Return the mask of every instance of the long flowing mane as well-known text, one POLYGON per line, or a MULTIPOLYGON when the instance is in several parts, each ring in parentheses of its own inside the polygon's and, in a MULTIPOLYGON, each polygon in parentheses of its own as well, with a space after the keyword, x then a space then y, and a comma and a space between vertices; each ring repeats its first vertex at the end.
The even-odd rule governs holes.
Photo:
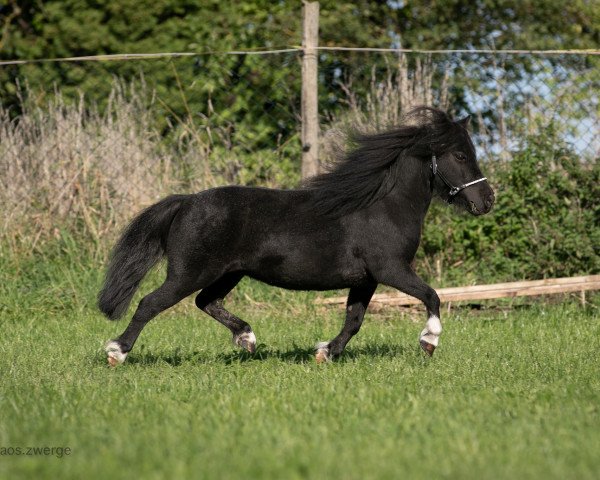
POLYGON ((388 195, 396 183, 402 167, 401 158, 408 156, 430 158, 433 153, 440 154, 456 146, 462 137, 459 132, 461 127, 450 118, 446 112, 430 107, 418 107, 408 112, 400 126, 380 133, 372 134, 355 133, 349 138, 354 147, 327 168, 327 171, 308 180, 304 187, 313 192, 314 205, 320 213, 327 215, 340 216, 366 207, 388 195))

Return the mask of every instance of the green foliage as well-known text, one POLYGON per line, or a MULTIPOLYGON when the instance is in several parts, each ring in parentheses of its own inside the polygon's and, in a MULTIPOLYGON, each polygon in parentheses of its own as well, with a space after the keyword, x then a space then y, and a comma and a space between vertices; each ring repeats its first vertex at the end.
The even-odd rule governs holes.
POLYGON ((31 59, 123 53, 198 52, 198 57, 170 60, 58 63, 47 63, 0 68, 0 96, 3 105, 11 107, 16 115, 20 104, 16 83, 27 83, 37 102, 41 103, 57 87, 65 99, 78 99, 82 92, 94 103, 105 106, 115 76, 131 81, 142 76, 148 88, 155 92, 162 108, 154 119, 163 132, 173 137, 180 136, 183 120, 202 129, 235 129, 232 140, 250 150, 275 147, 279 136, 286 140, 297 131, 296 113, 299 100, 299 67, 296 54, 267 57, 252 57, 241 55, 210 55, 209 52, 284 46, 300 43, 299 17, 290 13, 300 11, 300 7, 264 1, 246 2, 193 1, 179 0, 94 2, 83 0, 50 1, 46 2, 18 2, 0 8, 10 20, 4 27, 2 59, 31 59))
POLYGON ((600 42, 600 12, 598 0, 576 0, 569 2, 558 0, 479 0, 471 1, 459 0, 429 1, 398 1, 402 6, 390 15, 388 20, 390 24, 402 25, 399 31, 405 48, 445 48, 486 47, 524 49, 596 48, 600 42))
POLYGON ((513 155, 512 161, 484 166, 496 192, 496 203, 491 213, 481 217, 471 217, 466 214, 457 215, 455 211, 440 203, 434 203, 426 223, 420 256, 428 275, 442 281, 466 283, 494 280, 534 279, 582 274, 594 274, 600 272, 600 165, 598 161, 583 163, 566 147, 558 143, 550 129, 546 134, 527 138, 522 148, 513 155), (437 265, 430 261, 432 257, 438 260, 437 265))
MULTIPOLYGON (((142 73, 167 107, 165 114, 167 122, 190 114, 196 121, 210 112, 212 104, 225 121, 234 119, 238 132, 250 129, 258 122, 269 122, 269 131, 256 140, 261 145, 277 134, 288 135, 300 100, 297 56, 277 57, 272 61, 235 56, 209 55, 205 53, 239 49, 290 47, 301 43, 301 3, 291 1, 269 1, 113 0, 102 2, 87 0, 49 0, 44 2, 11 0, 0 6, 2 59, 32 59, 119 53, 198 52, 198 57, 171 62, 162 61, 51 63, 0 68, 0 95, 3 105, 18 107, 15 82, 28 82, 42 98, 56 84, 65 97, 77 98, 82 90, 95 101, 105 99, 110 89, 111 77, 116 76, 131 80, 142 73), (276 110, 272 105, 293 105, 293 109, 276 110), (187 101, 179 94, 183 88, 187 101)), ((596 48, 600 42, 600 19, 597 1, 576 0, 565 4, 556 0, 507 0, 386 2, 367 0, 348 2, 323 0, 321 4, 320 45, 427 48, 497 47, 502 48, 596 48)), ((364 65, 364 54, 349 53, 334 60, 324 51, 320 60, 330 68, 320 76, 324 89, 336 80, 333 75, 354 73, 364 65)))
POLYGON ((300 182, 300 172, 298 166, 298 156, 294 153, 300 149, 299 139, 296 135, 289 143, 274 151, 266 149, 255 152, 247 152, 240 148, 235 147, 229 150, 219 147, 214 150, 210 158, 211 166, 223 182, 254 186, 265 186, 275 188, 295 188, 300 182))

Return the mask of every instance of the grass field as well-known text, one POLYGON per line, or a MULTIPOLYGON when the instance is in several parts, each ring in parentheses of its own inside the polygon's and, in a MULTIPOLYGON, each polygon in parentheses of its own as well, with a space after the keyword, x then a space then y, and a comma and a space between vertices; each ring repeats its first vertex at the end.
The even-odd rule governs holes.
POLYGON ((260 346, 255 357, 233 349, 227 330, 194 308, 191 299, 149 324, 125 365, 110 370, 100 347, 125 327, 125 322, 109 323, 94 309, 94 297, 100 281, 100 264, 83 269, 64 258, 78 258, 66 255, 61 262, 14 264, 7 261, 1 271, 0 308, 2 331, 0 344, 0 478, 204 478, 324 478, 355 479, 390 478, 431 479, 598 478, 600 471, 600 320, 596 306, 584 311, 574 302, 551 306, 541 303, 505 312, 456 309, 444 318, 445 331, 434 359, 425 359, 417 349, 417 337, 425 320, 391 310, 368 315, 364 326, 339 362, 323 365, 314 364, 311 347, 318 341, 333 338, 340 326, 341 310, 314 308, 312 293, 289 293, 245 281, 233 295, 230 306, 253 325, 260 346), (9 448, 70 447, 70 455, 17 455, 9 448))

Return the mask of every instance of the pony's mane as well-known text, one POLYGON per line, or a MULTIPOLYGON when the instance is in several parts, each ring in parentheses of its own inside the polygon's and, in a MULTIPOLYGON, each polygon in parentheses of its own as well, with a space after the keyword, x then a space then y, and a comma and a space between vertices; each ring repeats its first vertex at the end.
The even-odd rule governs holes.
POLYGON ((381 133, 369 134, 354 133, 349 137, 354 147, 329 166, 325 172, 308 180, 304 187, 312 191, 314 205, 320 213, 332 216, 340 216, 366 207, 386 196, 393 188, 400 173, 399 159, 406 156, 418 157, 430 159, 433 153, 440 155, 454 147, 459 142, 458 128, 462 128, 443 111, 429 107, 417 107, 406 115, 401 125, 381 133))

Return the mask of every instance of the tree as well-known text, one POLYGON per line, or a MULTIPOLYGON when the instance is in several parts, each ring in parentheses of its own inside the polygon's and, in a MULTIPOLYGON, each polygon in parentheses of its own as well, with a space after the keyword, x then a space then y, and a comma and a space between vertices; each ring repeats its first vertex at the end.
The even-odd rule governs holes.
MULTIPOLYGON (((274 146, 289 139, 296 128, 300 93, 297 54, 262 57, 210 55, 205 52, 220 52, 237 49, 277 48, 301 44, 300 3, 291 1, 145 0, 11 0, 0 7, 0 50, 2 59, 33 59, 105 54, 193 51, 199 54, 193 58, 128 62, 47 63, 0 68, 0 99, 4 105, 18 106, 16 82, 27 83, 40 101, 56 86, 67 97, 77 98, 80 92, 101 103, 106 99, 113 76, 129 79, 144 77, 164 108, 163 127, 180 124, 182 120, 203 123, 235 137, 235 143, 247 145, 248 150, 274 146)), ((600 2, 596 0, 576 0, 566 3, 556 0, 444 0, 386 1, 362 0, 351 2, 321 0, 320 45, 422 48, 598 48, 600 41, 600 2)), ((369 77, 371 64, 385 69, 383 59, 370 56, 367 62, 363 53, 323 53, 321 59, 322 109, 336 109, 340 106, 335 97, 342 93, 331 86, 344 76, 369 77)), ((464 86, 457 82, 454 86, 457 105, 464 104, 464 86)))

